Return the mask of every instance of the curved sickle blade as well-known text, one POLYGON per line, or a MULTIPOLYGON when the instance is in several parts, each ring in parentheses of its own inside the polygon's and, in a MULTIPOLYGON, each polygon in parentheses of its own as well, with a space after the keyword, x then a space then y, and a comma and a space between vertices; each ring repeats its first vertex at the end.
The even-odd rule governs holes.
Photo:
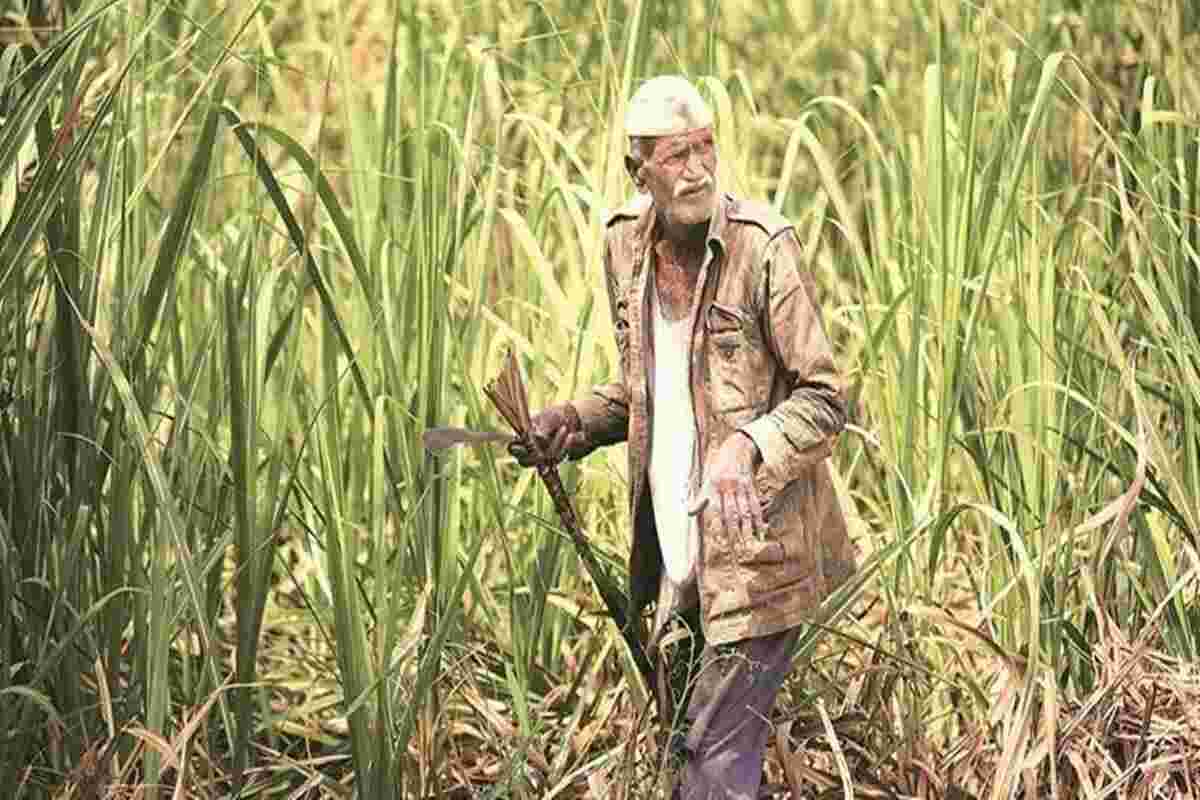
POLYGON ((422 435, 423 447, 429 451, 438 451, 465 444, 478 445, 483 445, 495 443, 507 443, 513 441, 514 437, 510 434, 494 431, 475 431, 463 428, 449 427, 428 428, 422 435))

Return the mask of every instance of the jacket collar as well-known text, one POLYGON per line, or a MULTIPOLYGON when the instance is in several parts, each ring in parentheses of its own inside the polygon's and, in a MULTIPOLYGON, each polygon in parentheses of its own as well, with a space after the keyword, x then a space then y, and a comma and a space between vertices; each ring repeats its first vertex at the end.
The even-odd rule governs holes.
POLYGON ((730 212, 734 202, 732 196, 720 191, 713 217, 710 219, 708 235, 706 240, 709 251, 715 254, 718 249, 723 253, 726 249, 724 237, 728 222, 730 212))

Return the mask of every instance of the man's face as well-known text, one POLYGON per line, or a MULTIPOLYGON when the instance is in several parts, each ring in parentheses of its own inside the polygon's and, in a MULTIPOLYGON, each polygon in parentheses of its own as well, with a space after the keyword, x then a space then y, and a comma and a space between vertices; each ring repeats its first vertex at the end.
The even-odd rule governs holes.
POLYGON ((670 225, 695 225, 709 220, 715 208, 717 155, 712 128, 704 128, 684 133, 654 138, 652 151, 633 177, 640 188, 650 192, 656 207, 670 225))

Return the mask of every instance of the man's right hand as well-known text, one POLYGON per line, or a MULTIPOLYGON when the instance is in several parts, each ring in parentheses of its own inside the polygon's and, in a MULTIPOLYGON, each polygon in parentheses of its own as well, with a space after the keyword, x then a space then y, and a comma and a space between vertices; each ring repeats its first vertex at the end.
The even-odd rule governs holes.
POLYGON ((508 452, 524 467, 536 466, 541 463, 559 463, 568 452, 583 449, 585 440, 578 412, 569 402, 547 408, 532 417, 530 431, 535 449, 531 450, 521 442, 513 442, 508 447, 508 452))

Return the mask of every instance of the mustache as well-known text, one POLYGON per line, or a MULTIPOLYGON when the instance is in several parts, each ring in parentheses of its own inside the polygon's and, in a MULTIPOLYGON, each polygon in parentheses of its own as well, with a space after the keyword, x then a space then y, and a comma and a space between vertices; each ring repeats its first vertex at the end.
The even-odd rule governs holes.
POLYGON ((713 180, 710 176, 698 181, 684 185, 680 185, 675 188, 674 195, 675 198, 709 189, 713 184, 713 180))

